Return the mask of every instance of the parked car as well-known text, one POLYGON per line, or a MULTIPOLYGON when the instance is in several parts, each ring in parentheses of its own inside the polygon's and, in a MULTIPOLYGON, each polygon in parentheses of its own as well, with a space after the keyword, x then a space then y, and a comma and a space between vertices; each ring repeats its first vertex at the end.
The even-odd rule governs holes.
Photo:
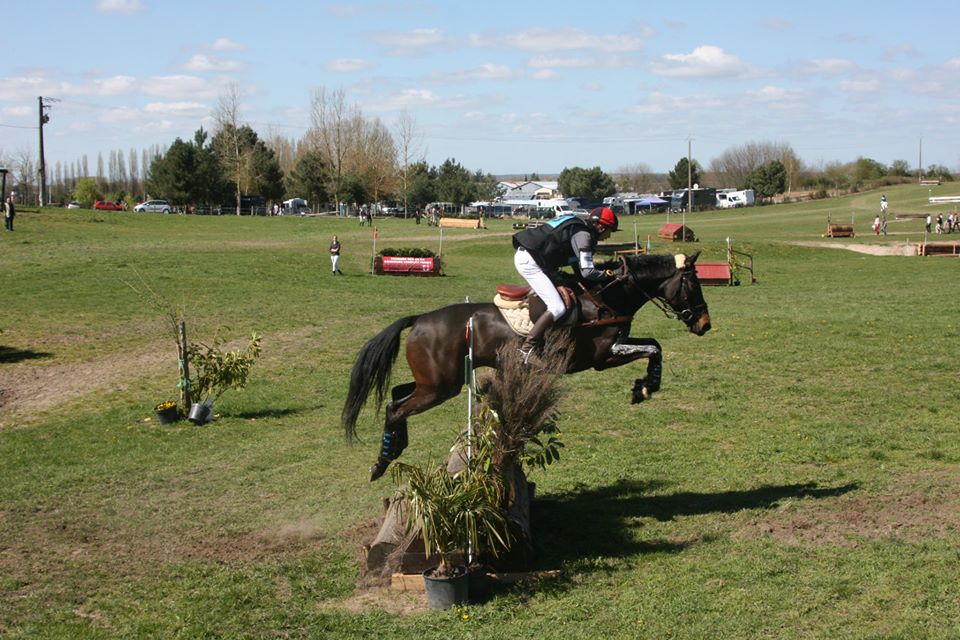
POLYGON ((166 200, 151 200, 138 204, 134 208, 134 212, 155 212, 170 213, 173 209, 166 200))
POLYGON ((120 203, 109 201, 101 201, 99 200, 94 203, 94 210, 107 210, 120 211, 124 210, 124 206, 120 203))
POLYGON ((77 209, 81 208, 81 207, 79 203, 75 201, 70 201, 66 206, 66 208, 71 209, 77 209))

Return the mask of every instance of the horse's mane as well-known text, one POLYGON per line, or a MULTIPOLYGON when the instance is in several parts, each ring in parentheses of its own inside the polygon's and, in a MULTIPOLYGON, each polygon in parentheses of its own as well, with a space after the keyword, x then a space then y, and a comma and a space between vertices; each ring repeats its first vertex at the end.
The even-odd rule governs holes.
MULTIPOLYGON (((631 268, 639 278, 666 278, 673 274, 676 270, 676 263, 674 255, 654 254, 641 254, 639 255, 629 256, 625 257, 631 268)), ((621 263, 617 260, 604 263, 600 268, 607 269, 616 269, 621 263)))

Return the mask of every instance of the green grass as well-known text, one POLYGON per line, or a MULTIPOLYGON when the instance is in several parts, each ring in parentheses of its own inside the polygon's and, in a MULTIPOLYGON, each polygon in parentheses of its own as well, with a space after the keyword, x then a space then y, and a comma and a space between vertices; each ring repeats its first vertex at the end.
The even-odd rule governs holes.
MULTIPOLYGON (((725 238, 754 256, 759 284, 705 290, 715 330, 699 339, 652 308, 640 311, 632 333, 656 338, 665 346, 664 389, 648 403, 631 407, 628 393, 642 366, 568 376, 561 420, 565 459, 539 474, 534 512, 538 567, 561 570, 562 578, 517 586, 463 612, 433 613, 404 595, 357 587, 359 551, 392 488, 388 479, 367 483, 382 423, 369 409, 360 418, 361 443, 347 447, 338 421, 352 359, 363 343, 395 318, 460 301, 490 299, 497 282, 515 282, 508 221, 492 221, 487 230, 448 230, 442 240, 446 278, 370 277, 371 230, 352 220, 321 218, 224 218, 81 211, 23 211, 14 233, 0 234, 3 304, 0 322, 0 634, 23 638, 206 637, 405 637, 950 638, 959 636, 960 421, 958 415, 956 259, 879 256, 796 244, 806 242, 889 244, 923 239, 921 220, 893 221, 887 238, 867 234, 881 193, 871 192, 838 199, 688 216, 706 260, 724 260, 725 238), (191 339, 209 339, 219 326, 232 338, 262 332, 264 353, 244 391, 227 393, 217 405, 218 419, 205 427, 149 421, 153 404, 177 396, 175 346, 159 313, 126 285, 140 276, 186 314, 191 339), (846 223, 853 215, 861 235, 853 240, 822 240, 827 218, 846 223), (343 279, 330 276, 327 245, 335 232, 343 242, 343 279)), ((440 458, 463 423, 465 397, 412 419, 408 462, 440 458)), ((440 247, 437 229, 401 220, 378 220, 378 246, 440 247)), ((888 187, 892 211, 925 212, 928 187, 888 187)), ((655 235, 665 216, 624 217, 619 240, 655 235)), ((409 379, 401 358, 394 380, 409 379)))

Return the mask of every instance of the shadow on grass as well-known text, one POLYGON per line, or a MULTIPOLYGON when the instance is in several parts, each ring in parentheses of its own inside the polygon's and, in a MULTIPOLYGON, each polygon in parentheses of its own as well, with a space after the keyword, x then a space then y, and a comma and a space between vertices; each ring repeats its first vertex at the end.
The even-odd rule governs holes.
POLYGON ((678 517, 718 513, 734 513, 742 510, 774 508, 783 499, 820 499, 840 496, 858 488, 855 483, 834 487, 820 488, 814 483, 766 486, 748 490, 711 493, 680 492, 666 495, 644 495, 662 485, 624 480, 610 486, 537 499, 532 506, 532 518, 539 565, 554 567, 571 562, 581 570, 589 570, 589 559, 626 557, 641 553, 663 552, 675 553, 706 540, 702 536, 689 540, 637 540, 636 530, 644 526, 638 518, 653 518, 659 521, 670 521, 678 517))
POLYGON ((0 363, 14 363, 27 360, 46 358, 52 357, 54 355, 49 352, 26 350, 0 345, 0 363))
POLYGON ((231 416, 243 419, 256 419, 279 418, 298 413, 304 409, 284 408, 266 408, 261 410, 251 411, 246 411, 234 413, 231 412, 231 416))

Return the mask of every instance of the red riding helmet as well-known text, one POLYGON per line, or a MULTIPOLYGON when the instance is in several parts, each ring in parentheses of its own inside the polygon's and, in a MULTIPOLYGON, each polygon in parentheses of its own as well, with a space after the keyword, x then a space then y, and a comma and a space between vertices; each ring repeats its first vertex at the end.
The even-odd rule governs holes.
POLYGON ((590 220, 596 224, 601 224, 612 232, 617 231, 618 229, 618 218, 610 208, 605 207, 594 209, 591 213, 590 220))

